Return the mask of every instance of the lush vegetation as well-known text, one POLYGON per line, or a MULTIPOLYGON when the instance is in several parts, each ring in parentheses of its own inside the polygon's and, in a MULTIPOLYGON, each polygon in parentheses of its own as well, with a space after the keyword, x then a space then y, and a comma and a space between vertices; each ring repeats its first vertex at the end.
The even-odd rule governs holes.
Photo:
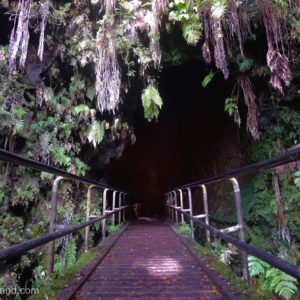
MULTIPOLYGON (((105 167, 113 157, 119 157, 127 144, 135 141, 132 119, 136 106, 143 106, 146 121, 156 121, 163 106, 163 100, 159 92, 159 72, 167 65, 177 65, 188 59, 190 55, 206 62, 209 70, 202 79, 203 89, 212 83, 216 72, 235 81, 234 88, 224 101, 224 110, 241 129, 246 128, 252 138, 249 159, 258 160, 284 152, 298 142, 300 125, 298 109, 300 76, 299 67, 299 49, 300 45, 299 0, 241 0, 198 0, 194 1, 176 0, 153 0, 149 2, 132 0, 109 1, 89 0, 62 1, 42 0, 5 0, 0 3, 1 19, 11 34, 0 41, 0 147, 80 175, 88 174, 95 157, 103 157, 99 164, 105 167), (138 97, 127 97, 137 81, 141 83, 138 97), (175 42, 179 32, 181 43, 175 42)), ((299 202, 300 170, 296 164, 262 173, 251 179, 243 191, 243 205, 249 242, 295 263, 300 263, 299 245, 299 202)), ((49 223, 49 200, 53 176, 0 162, 0 248, 6 247, 37 236, 45 232, 49 223)), ((61 185, 57 223, 74 224, 84 220, 85 198, 80 185, 64 181, 61 185)), ((21 257, 16 264, 7 266, 3 272, 4 284, 8 286, 24 285, 24 271, 33 270, 33 278, 46 276, 44 250, 39 249, 21 257)), ((56 274, 61 273, 67 267, 73 266, 82 249, 82 232, 56 242, 56 274)), ((228 204, 228 210, 214 213, 214 218, 220 222, 234 222, 234 209, 228 204)), ((294 292, 293 279, 289 291, 282 291, 275 283, 271 290, 286 297, 294 292)), ((255 275, 260 280, 273 278, 267 270, 255 275)), ((98 215, 102 212, 95 206, 92 214, 98 215)), ((91 241, 96 242, 98 237, 95 230, 91 241)), ((183 232, 188 232, 188 228, 182 228, 183 232)))

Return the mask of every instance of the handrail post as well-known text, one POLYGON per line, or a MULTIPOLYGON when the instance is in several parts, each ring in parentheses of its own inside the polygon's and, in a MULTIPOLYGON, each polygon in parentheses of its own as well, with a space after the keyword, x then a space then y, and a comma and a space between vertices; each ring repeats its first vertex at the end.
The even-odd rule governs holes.
MULTIPOLYGON (((177 204, 177 196, 176 191, 172 191, 172 195, 174 192, 173 201, 172 200, 174 208, 176 208, 177 204)), ((177 223, 178 221, 178 213, 176 209, 173 209, 173 221, 177 223)))
MULTIPOLYGON (((92 202, 92 189, 97 186, 93 185, 90 185, 88 188, 87 193, 87 198, 86 215, 86 220, 87 222, 90 218, 90 214, 92 202)), ((89 247, 90 227, 91 226, 87 226, 85 229, 85 241, 84 245, 85 249, 85 252, 87 252, 89 247)))
MULTIPOLYGON (((229 179, 231 182, 233 186, 234 191, 236 208, 237 214, 238 225, 240 226, 239 233, 239 240, 245 243, 246 241, 244 227, 243 215, 242 211, 241 200, 240 188, 238 182, 236 178, 233 177, 229 179)), ((245 251, 241 250, 241 257, 243 272, 243 277, 249 284, 249 277, 248 262, 247 255, 245 251)))
POLYGON ((172 222, 173 222, 173 214, 172 203, 172 199, 171 192, 169 192, 167 193, 168 197, 169 205, 170 205, 169 210, 169 217, 172 222))
MULTIPOLYGON (((106 213, 107 201, 107 192, 110 190, 107 188, 105 188, 103 194, 103 210, 102 214, 104 217, 106 213)), ((105 218, 102 222, 102 239, 105 239, 106 231, 106 220, 105 218)))
MULTIPOLYGON (((113 194, 112 210, 113 212, 115 211, 116 201, 116 195, 117 191, 114 191, 113 194)), ((112 218, 112 225, 115 225, 115 213, 113 213, 112 218)))
MULTIPOLYGON (((175 208, 175 200, 173 196, 173 191, 171 191, 170 194, 171 199, 172 207, 175 208)), ((176 222, 176 210, 174 209, 172 209, 172 221, 175 222, 176 222)))
MULTIPOLYGON (((180 199, 180 205, 182 211, 183 208, 183 194, 182 189, 179 189, 180 199)), ((181 223, 184 223, 184 216, 181 212, 181 223)))
MULTIPOLYGON (((57 210, 57 202, 58 190, 59 182, 65 178, 61 176, 59 176, 53 181, 51 200, 50 223, 49 226, 49 233, 54 233, 55 229, 55 222, 57 210)), ((55 242, 54 240, 50 242, 49 241, 48 250, 48 258, 47 269, 47 273, 48 277, 52 272, 53 274, 54 264, 55 246, 55 242)))
POLYGON ((164 194, 165 198, 166 208, 166 212, 167 218, 171 218, 170 217, 169 213, 170 209, 168 206, 169 204, 169 200, 168 193, 166 193, 164 194))
POLYGON ((192 198, 191 189, 189 188, 187 188, 188 194, 189 207, 190 213, 190 223, 191 231, 192 239, 194 239, 194 231, 193 216, 192 198))
MULTIPOLYGON (((122 206, 126 206, 126 197, 128 194, 129 193, 124 193, 123 201, 124 205, 122 206)), ((123 214, 123 222, 127 221, 126 220, 126 210, 124 207, 123 214)))
MULTIPOLYGON (((204 212, 205 214, 205 222, 208 226, 209 224, 209 219, 208 202, 207 191, 206 186, 202 184, 201 186, 203 195, 204 212)), ((211 244, 210 243, 211 241, 210 238, 210 233, 207 229, 206 232, 206 237, 207 243, 211 244)))
MULTIPOLYGON (((119 193, 118 202, 119 203, 118 206, 120 209, 122 205, 122 194, 125 192, 121 192, 119 193)), ((118 213, 118 224, 121 224, 122 211, 120 210, 118 213)))
MULTIPOLYGON (((176 209, 177 207, 177 196, 176 191, 172 191, 171 193, 173 194, 174 192, 174 199, 173 197, 174 201, 174 205, 176 209)), ((175 222, 178 223, 178 212, 179 211, 175 210, 175 222)))

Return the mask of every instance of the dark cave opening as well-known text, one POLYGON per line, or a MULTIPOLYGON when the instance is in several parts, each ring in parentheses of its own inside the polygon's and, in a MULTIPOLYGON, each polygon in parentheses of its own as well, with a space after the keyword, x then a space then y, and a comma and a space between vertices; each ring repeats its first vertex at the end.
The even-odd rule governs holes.
MULTIPOLYGON (((209 71, 201 61, 196 60, 187 62, 181 65, 168 68, 161 73, 159 83, 159 90, 164 102, 163 108, 157 122, 148 123, 139 119, 136 128, 137 141, 134 145, 128 146, 121 157, 112 161, 108 168, 107 175, 108 181, 125 189, 131 193, 133 202, 141 202, 142 212, 144 216, 160 215, 164 213, 163 195, 169 189, 178 185, 224 172, 241 165, 245 158, 245 151, 241 149, 247 144, 247 140, 244 128, 238 129, 231 118, 224 112, 224 101, 232 92, 234 80, 225 81, 221 73, 217 73, 210 84, 205 89, 201 85, 201 81, 209 71)), ((241 106, 242 118, 242 124, 244 119, 245 108, 241 106)))

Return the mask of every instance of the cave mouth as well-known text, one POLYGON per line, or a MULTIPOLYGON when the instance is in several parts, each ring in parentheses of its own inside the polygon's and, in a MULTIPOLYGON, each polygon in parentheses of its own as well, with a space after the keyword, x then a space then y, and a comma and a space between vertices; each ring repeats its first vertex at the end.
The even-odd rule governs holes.
POLYGON ((107 175, 109 182, 128 190, 131 195, 132 201, 141 203, 141 215, 146 216, 161 215, 165 212, 163 194, 172 187, 227 171, 241 164, 242 157, 241 144, 241 132, 234 123, 232 118, 228 117, 224 110, 224 102, 226 97, 230 96, 234 85, 234 79, 225 81, 221 73, 217 73, 207 87, 203 88, 201 83, 206 74, 210 71, 202 62, 191 60, 180 65, 167 68, 160 74, 158 88, 164 102, 158 121, 149 123, 140 120, 135 124, 137 140, 134 144, 127 147, 121 157, 112 161, 108 168, 107 175))

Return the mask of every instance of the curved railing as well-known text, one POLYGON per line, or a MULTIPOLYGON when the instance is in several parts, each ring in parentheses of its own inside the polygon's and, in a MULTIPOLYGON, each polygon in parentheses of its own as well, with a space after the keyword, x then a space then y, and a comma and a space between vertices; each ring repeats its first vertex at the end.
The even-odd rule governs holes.
POLYGON ((0 160, 37 170, 53 174, 57 176, 53 182, 51 200, 51 209, 50 216, 49 233, 34 239, 17 244, 0 250, 0 262, 19 256, 42 245, 49 244, 48 249, 48 255, 47 274, 49 275, 53 272, 55 248, 54 241, 60 238, 85 228, 85 252, 88 248, 89 236, 89 230, 90 226, 98 222, 102 222, 102 238, 105 238, 106 232, 106 220, 110 217, 112 217, 112 223, 114 226, 116 218, 115 217, 118 213, 118 222, 119 224, 125 221, 126 216, 125 212, 129 205, 128 193, 117 188, 106 185, 85 177, 78 176, 57 168, 51 167, 36 161, 22 157, 13 153, 0 149, 0 160), (57 209, 57 199, 59 184, 63 180, 73 180, 84 183, 89 184, 87 192, 86 222, 74 225, 69 225, 65 228, 59 230, 59 225, 55 224, 57 209), (92 200, 92 189, 97 188, 103 191, 103 216, 94 216, 90 215, 92 200), (112 195, 111 203, 109 203, 108 194, 112 195))
POLYGON ((183 221, 185 216, 189 220, 192 234, 192 238, 194 238, 194 224, 200 225, 206 232, 206 240, 210 244, 210 235, 212 234, 229 243, 233 244, 241 250, 241 259, 243 271, 243 278, 249 282, 247 254, 250 254, 287 273, 299 279, 300 279, 300 269, 298 266, 291 264, 276 256, 261 250, 246 243, 242 208, 241 203, 241 197, 239 184, 237 178, 246 175, 259 172, 263 170, 300 160, 300 149, 295 149, 289 151, 282 155, 248 165, 220 175, 182 185, 171 190, 165 194, 167 210, 170 218, 176 222, 183 221), (222 229, 213 228, 209 223, 208 199, 206 186, 208 185, 222 182, 227 180, 231 181, 234 192, 237 215, 237 225, 222 229), (201 187, 203 195, 203 201, 204 213, 199 215, 193 215, 193 202, 191 189, 196 189, 201 187), (230 236, 229 233, 239 232, 239 239, 230 236), (187 207, 184 207, 184 196, 187 195, 187 207))

